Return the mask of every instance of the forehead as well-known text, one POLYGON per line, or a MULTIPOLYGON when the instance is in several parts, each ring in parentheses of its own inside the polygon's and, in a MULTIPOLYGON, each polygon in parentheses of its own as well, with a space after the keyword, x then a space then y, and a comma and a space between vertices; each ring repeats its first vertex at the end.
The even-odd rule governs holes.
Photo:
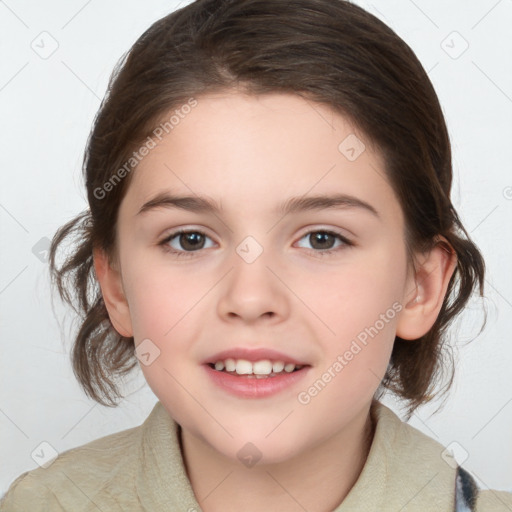
POLYGON ((274 210, 287 197, 302 195, 315 195, 335 192, 353 195, 371 204, 385 205, 391 215, 399 215, 397 200, 385 176, 381 155, 373 150, 371 145, 364 135, 357 132, 348 120, 325 105, 312 102, 296 95, 275 93, 261 96, 254 96, 236 92, 225 93, 198 97, 196 105, 174 120, 173 127, 139 163, 125 199, 125 205, 132 210, 139 208, 153 196, 162 191, 191 195, 209 196, 229 210, 230 205, 247 209, 262 207, 274 210))

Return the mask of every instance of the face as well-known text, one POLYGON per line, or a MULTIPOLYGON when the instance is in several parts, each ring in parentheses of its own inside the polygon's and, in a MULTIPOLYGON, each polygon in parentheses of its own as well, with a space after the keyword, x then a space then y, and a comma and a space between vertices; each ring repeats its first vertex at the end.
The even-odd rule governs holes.
POLYGON ((315 447, 324 440, 349 429, 368 406, 387 368, 395 336, 397 319, 408 290, 403 216, 396 196, 384 176, 383 162, 363 135, 356 133, 347 120, 325 107, 293 95, 277 94, 253 97, 235 91, 197 98, 197 103, 139 164, 119 211, 117 236, 122 283, 130 315, 125 321, 139 351, 146 354, 140 366, 153 392, 183 429, 219 453, 233 460, 248 441, 256 446, 264 462, 281 462, 315 447), (254 359, 301 363, 302 370, 259 379, 225 374, 211 368, 222 351, 238 360, 255 355, 254 359), (295 199, 337 195, 351 196, 367 205, 305 201, 289 211, 283 210, 295 199), (217 209, 192 208, 194 201, 147 203, 166 194, 210 201, 217 209), (276 354, 255 353, 258 349, 280 352, 276 354), (176 235, 181 229, 190 233, 176 235))

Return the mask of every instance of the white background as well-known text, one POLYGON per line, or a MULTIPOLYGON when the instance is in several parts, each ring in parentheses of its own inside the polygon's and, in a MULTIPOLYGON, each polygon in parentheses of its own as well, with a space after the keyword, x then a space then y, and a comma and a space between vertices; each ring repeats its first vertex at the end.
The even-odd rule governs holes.
MULTIPOLYGON (((3 441, 0 453, 0 495, 21 472, 37 467, 30 454, 45 440, 60 452, 117 431, 141 424, 157 401, 137 368, 128 386, 130 394, 117 409, 103 408, 85 397, 74 378, 68 358, 73 315, 56 300, 52 311, 47 265, 31 251, 45 237, 51 239, 56 229, 87 207, 81 173, 81 163, 86 139, 115 62, 152 23, 176 8, 178 1, 85 0, 39 2, 11 0, 0 2, 0 170, 2 177, 0 192, 0 275, 1 341, 0 434, 3 441), (57 51, 44 60, 30 47, 45 37, 47 49, 51 43, 44 31, 58 42, 57 51)), ((376 3, 356 2, 386 22, 411 46, 427 70, 440 99, 451 136, 454 155, 453 201, 468 232, 484 254, 488 268, 485 303, 489 315, 487 328, 477 337, 482 315, 482 301, 474 301, 451 333, 458 346, 457 378, 443 410, 431 417, 438 404, 418 410, 409 423, 453 450, 482 487, 512 491, 512 271, 512 36, 512 0, 435 1, 387 0, 376 3), (462 49, 463 40, 452 32, 457 31, 470 46, 457 58, 451 58, 462 49)), ((401 412, 390 398, 384 402, 401 412)))

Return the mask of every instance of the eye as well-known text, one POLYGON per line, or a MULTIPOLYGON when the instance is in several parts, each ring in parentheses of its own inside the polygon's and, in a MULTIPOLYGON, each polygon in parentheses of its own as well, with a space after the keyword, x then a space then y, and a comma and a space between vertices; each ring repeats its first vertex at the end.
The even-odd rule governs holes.
MULTIPOLYGON (((170 234, 158 244, 166 252, 179 257, 192 257, 193 253, 209 247, 205 245, 207 239, 212 240, 204 232, 197 230, 179 230, 170 234)), ((339 233, 327 230, 317 230, 306 233, 300 240, 307 239, 312 246, 311 252, 316 255, 323 256, 332 255, 340 250, 345 246, 351 246, 355 245, 339 233), (332 246, 337 241, 341 242, 337 248, 332 246)))
POLYGON ((195 230, 179 230, 169 235, 158 244, 167 252, 169 252, 177 256, 191 256, 192 253, 205 248, 205 240, 210 239, 206 234, 201 231, 195 230), (184 249, 182 250, 178 247, 180 246, 184 249))
POLYGON ((346 238, 340 234, 332 231, 324 230, 317 230, 315 231, 311 231, 305 234, 300 240, 307 239, 314 249, 312 252, 321 256, 333 255, 345 246, 353 246, 353 244, 346 238), (342 243, 337 248, 333 248, 333 244, 338 240, 342 243))

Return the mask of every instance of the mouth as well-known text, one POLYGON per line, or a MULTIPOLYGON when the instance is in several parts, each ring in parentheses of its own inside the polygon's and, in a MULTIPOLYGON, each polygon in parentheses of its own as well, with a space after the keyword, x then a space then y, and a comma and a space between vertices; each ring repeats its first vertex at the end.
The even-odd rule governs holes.
POLYGON ((264 359, 253 361, 246 359, 241 359, 227 358, 225 359, 220 359, 214 362, 206 363, 210 368, 220 373, 229 374, 233 376, 251 379, 262 379, 275 378, 280 376, 297 372, 306 367, 311 366, 306 364, 297 364, 293 362, 286 362, 283 360, 278 360, 264 359))
POLYGON ((298 387, 301 381, 302 383, 313 367, 308 364, 300 364, 290 361, 285 358, 275 359, 261 359, 259 355, 253 360, 229 357, 205 361, 202 365, 210 381, 215 387, 232 396, 244 399, 255 399, 268 398, 298 387))

